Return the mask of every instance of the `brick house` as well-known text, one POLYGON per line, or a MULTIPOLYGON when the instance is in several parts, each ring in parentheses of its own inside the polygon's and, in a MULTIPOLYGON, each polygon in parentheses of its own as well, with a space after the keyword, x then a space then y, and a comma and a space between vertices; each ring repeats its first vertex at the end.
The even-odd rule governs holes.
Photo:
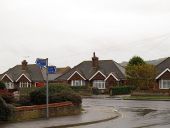
POLYGON ((101 90, 105 90, 112 86, 124 83, 126 79, 125 78, 125 69, 119 64, 112 60, 99 60, 98 57, 95 56, 95 53, 94 53, 91 61, 84 61, 79 64, 73 68, 68 72, 62 75, 56 79, 56 82, 63 82, 71 85, 72 86, 84 86, 91 85, 101 90))
POLYGON ((156 84, 157 82, 156 88, 163 91, 168 91, 166 90, 170 89, 170 57, 166 58, 164 58, 161 62, 156 65, 157 73, 157 77, 155 78, 156 80, 156 84))
POLYGON ((4 72, 1 78, 1 82, 5 83, 7 89, 12 89, 20 87, 20 88, 25 87, 29 87, 37 85, 35 84, 39 82, 41 83, 44 83, 44 79, 41 72, 40 68, 35 64, 30 64, 28 65, 26 61, 27 60, 24 60, 21 65, 17 65, 12 68, 11 67, 8 71, 4 72))
MULTIPOLYGON (((7 71, 2 74, 1 73, 0 81, 4 83, 5 83, 7 89, 13 89, 26 87, 30 87, 34 86, 36 87, 41 85, 41 86, 45 85, 46 75, 46 70, 43 69, 45 68, 41 68, 35 64, 28 64, 26 60, 24 60, 21 65, 17 65, 11 68, 7 71)), ((57 68, 57 72, 54 74, 50 74, 49 77, 49 82, 53 82, 53 80, 54 80, 61 75, 71 69, 68 67, 65 68, 57 68)))

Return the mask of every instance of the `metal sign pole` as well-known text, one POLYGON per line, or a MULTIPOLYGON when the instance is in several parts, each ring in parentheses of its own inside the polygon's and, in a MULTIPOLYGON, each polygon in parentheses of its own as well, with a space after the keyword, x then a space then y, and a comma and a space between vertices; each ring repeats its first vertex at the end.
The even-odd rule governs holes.
POLYGON ((47 62, 46 67, 46 117, 48 120, 49 116, 49 105, 48 107, 49 101, 49 97, 48 84, 48 58, 45 60, 47 61, 46 64, 47 62))

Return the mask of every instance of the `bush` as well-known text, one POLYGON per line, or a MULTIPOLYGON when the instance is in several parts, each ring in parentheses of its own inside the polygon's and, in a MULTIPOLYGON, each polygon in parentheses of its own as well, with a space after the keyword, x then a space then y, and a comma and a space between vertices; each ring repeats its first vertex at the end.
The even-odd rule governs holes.
MULTIPOLYGON (((74 93, 74 92, 69 86, 65 85, 59 85, 51 84, 53 85, 49 85, 49 103, 54 103, 66 101, 70 101, 76 104, 79 103, 77 104, 81 103, 81 97, 74 93)), ((46 87, 41 87, 43 88, 38 88, 34 91, 30 93, 30 100, 32 104, 45 104, 46 102, 46 87)))
POLYGON ((87 86, 70 86, 72 90, 73 89, 75 91, 83 90, 88 89, 90 88, 87 86))
POLYGON ((95 95, 99 95, 100 94, 100 90, 98 88, 94 87, 92 89, 92 93, 95 95))
POLYGON ((117 95, 126 94, 130 94, 133 88, 129 86, 119 86, 111 88, 110 93, 110 95, 117 95))
POLYGON ((0 96, 4 99, 6 103, 14 103, 15 101, 13 93, 8 92, 8 90, 0 90, 0 96))
POLYGON ((3 89, 1 90, 6 89, 6 87, 4 83, 0 82, 0 89, 3 89))
POLYGON ((50 97, 50 101, 48 102, 52 103, 61 102, 67 101, 71 101, 73 104, 77 105, 80 105, 82 102, 81 96, 78 95, 74 93, 70 93, 66 92, 68 93, 59 93, 54 95, 50 97))
POLYGON ((92 94, 92 88, 89 86, 71 86, 72 91, 73 90, 80 95, 85 96, 91 96, 92 94))
POLYGON ((32 104, 29 97, 22 97, 14 104, 17 106, 31 106, 32 104))
POLYGON ((11 118, 12 114, 14 111, 14 109, 12 105, 6 104, 6 102, 2 99, 4 98, 0 97, 0 121, 7 121, 11 118))

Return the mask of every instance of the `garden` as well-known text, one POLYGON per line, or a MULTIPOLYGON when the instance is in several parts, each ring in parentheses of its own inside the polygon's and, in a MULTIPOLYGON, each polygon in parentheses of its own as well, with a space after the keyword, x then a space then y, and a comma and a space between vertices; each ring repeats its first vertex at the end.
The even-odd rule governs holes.
MULTIPOLYGON (((8 92, 4 87, 3 83, 1 83, 0 90, 0 121, 17 121, 13 118, 17 116, 17 118, 21 118, 22 117, 17 115, 22 115, 24 113, 28 113, 26 114, 31 116, 30 117, 24 118, 22 116, 23 120, 27 120, 37 118, 41 118, 45 117, 45 112, 46 108, 45 103, 46 105, 46 87, 35 88, 27 89, 30 91, 27 91, 26 87, 25 89, 21 89, 19 98, 15 98, 13 93, 8 92), (32 109, 35 108, 34 110, 32 109)), ((69 115, 76 114, 80 114, 81 112, 81 106, 82 100, 80 95, 79 95, 72 89, 68 86, 60 84, 53 84, 49 85, 49 104, 50 108, 49 109, 50 113, 49 114, 53 116, 62 116, 62 112, 64 116, 69 115), (60 113, 58 112, 54 112, 56 111, 60 111, 60 113)), ((17 119, 17 120, 22 121, 21 119, 17 119)))

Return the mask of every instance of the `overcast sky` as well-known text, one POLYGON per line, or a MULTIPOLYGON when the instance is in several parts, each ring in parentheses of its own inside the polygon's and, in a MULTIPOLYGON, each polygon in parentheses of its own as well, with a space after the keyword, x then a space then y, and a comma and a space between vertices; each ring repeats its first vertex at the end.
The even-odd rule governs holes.
POLYGON ((0 0, 0 73, 20 63, 24 58, 30 63, 34 63, 37 57, 45 58, 49 57, 49 63, 58 66, 56 67, 67 66, 74 66, 85 60, 90 60, 94 51, 99 58, 100 59, 112 59, 118 62, 127 61, 134 55, 138 55, 142 57, 146 60, 156 59, 158 58, 170 56, 170 0, 0 0))

